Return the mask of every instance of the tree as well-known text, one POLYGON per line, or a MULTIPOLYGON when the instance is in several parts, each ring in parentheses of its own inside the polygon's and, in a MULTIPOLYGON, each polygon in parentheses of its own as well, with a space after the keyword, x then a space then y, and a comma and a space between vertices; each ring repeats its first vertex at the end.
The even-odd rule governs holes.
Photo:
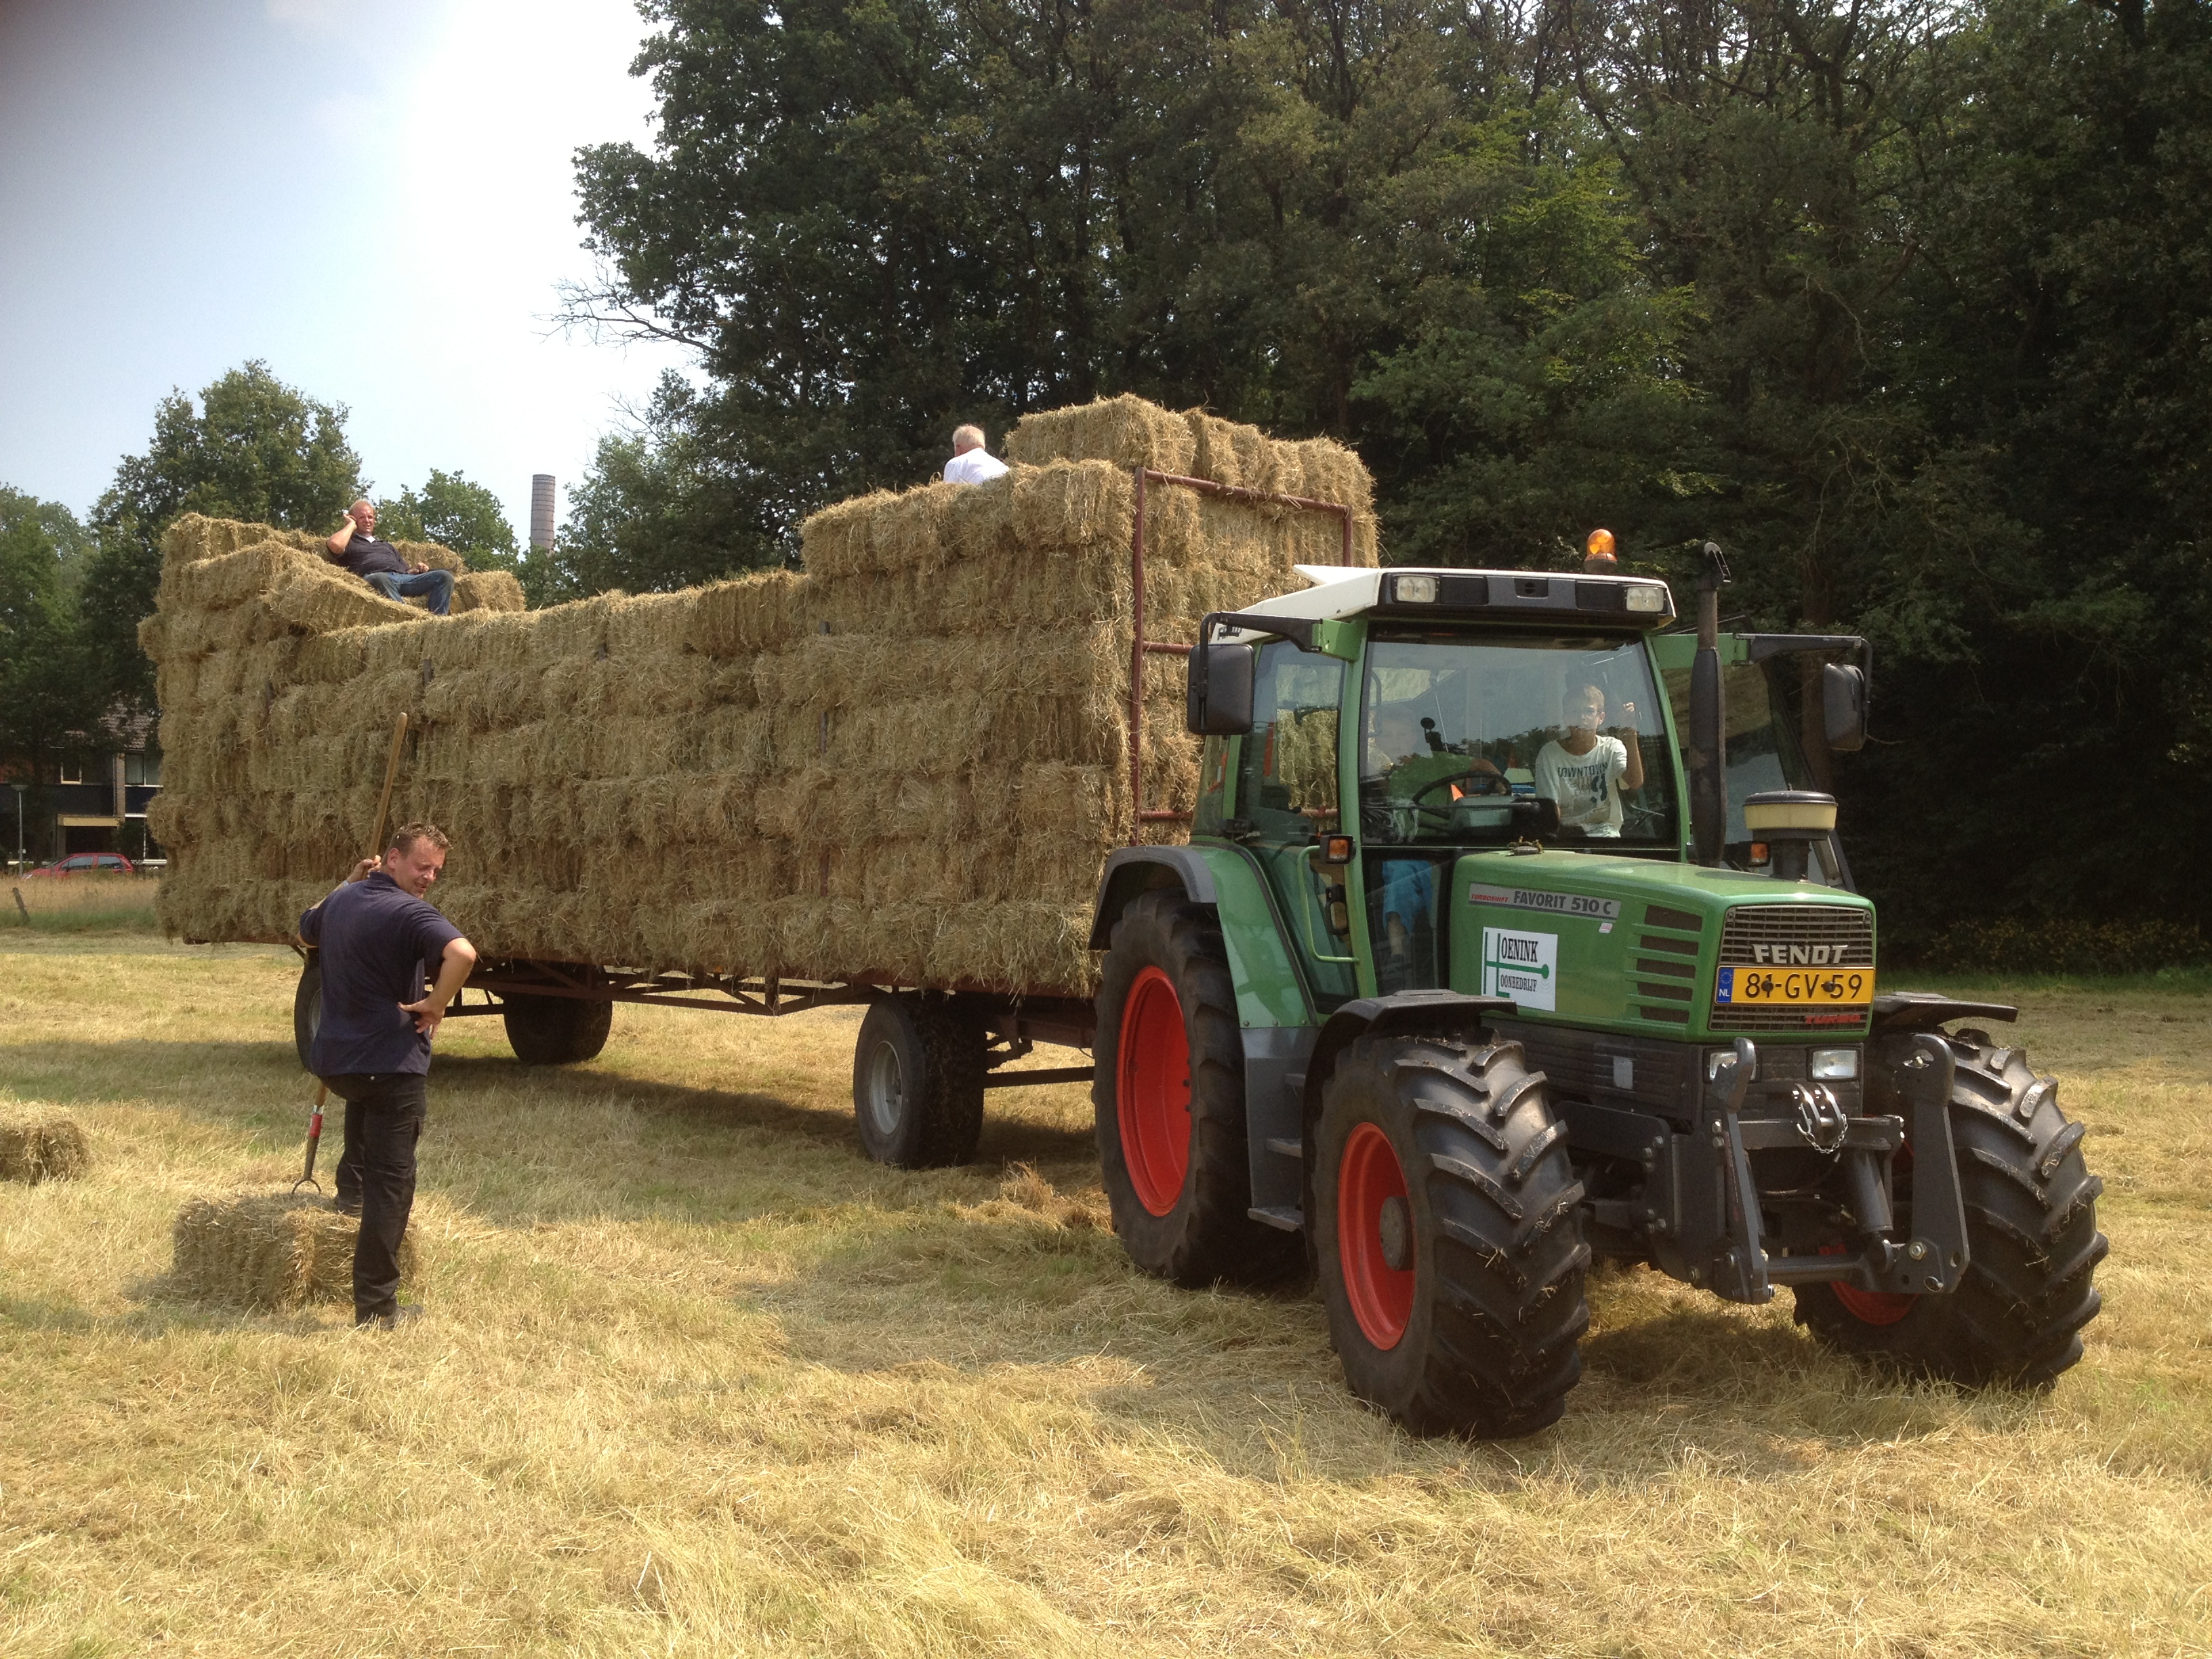
POLYGON ((768 484, 743 458, 717 455, 715 428, 702 421, 688 383, 672 374, 665 378, 637 430, 603 437, 589 470, 570 495, 570 513, 550 553, 537 551, 523 568, 523 580, 535 603, 549 603, 617 587, 633 592, 669 591, 775 564, 797 562, 796 525, 771 526, 761 516, 768 484))
POLYGON ((496 496, 487 488, 434 467, 420 491, 409 487, 379 503, 379 532, 388 538, 434 542, 465 556, 471 569, 520 570, 523 564, 515 533, 496 496))
POLYGON ((92 538, 66 507, 0 485, 0 770, 21 771, 34 786, 40 781, 38 763, 69 734, 92 727, 101 706, 88 666, 74 603, 79 571, 88 556, 92 538))
POLYGON ((1570 103, 1531 94, 1515 66, 1528 45, 1510 26, 1452 5, 977 0, 803 0, 786 5, 653 0, 656 33, 638 61, 660 97, 655 149, 605 144, 579 154, 579 199, 604 280, 570 296, 573 321, 694 344, 708 383, 647 447, 681 432, 684 473, 723 483, 721 544, 749 562, 790 548, 790 526, 829 499, 929 477, 962 418, 1000 428, 1025 411, 1125 390, 1300 432, 1365 440, 1410 545, 1524 562, 1532 526, 1555 533, 1587 502, 1653 475, 1655 387, 1681 307, 1649 290, 1607 165, 1584 171, 1586 131, 1570 103), (1470 520, 1419 486, 1467 434, 1520 461, 1516 507, 1470 520), (1582 475, 1608 432, 1647 434, 1601 489, 1582 475))
POLYGON ((91 515, 100 546, 88 568, 82 603, 87 639, 104 687, 114 698, 144 710, 154 705, 153 670, 137 645, 137 623, 152 612, 160 575, 160 539, 171 520, 186 511, 264 522, 283 528, 328 532, 352 500, 365 493, 360 459, 344 438, 345 407, 314 401, 276 378, 263 362, 251 361, 204 387, 198 407, 179 389, 157 407, 153 440, 145 453, 125 458, 91 515))

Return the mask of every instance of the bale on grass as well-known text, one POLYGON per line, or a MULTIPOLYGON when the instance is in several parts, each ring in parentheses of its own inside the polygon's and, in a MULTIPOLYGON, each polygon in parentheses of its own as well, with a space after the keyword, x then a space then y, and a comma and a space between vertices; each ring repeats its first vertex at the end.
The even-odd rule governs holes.
POLYGON ((82 1129, 71 1118, 58 1114, 11 1115, 0 1118, 0 1180, 29 1182, 74 1177, 82 1173, 89 1163, 88 1144, 82 1129))
MULTIPOLYGON (((199 1300, 264 1309, 288 1309, 320 1302, 351 1302, 354 1254, 359 1234, 359 1219, 341 1215, 325 1200, 310 1195, 246 1194, 222 1199, 199 1199, 188 1203, 173 1223, 173 1283, 184 1292, 199 1300)), ((398 1259, 403 1286, 416 1280, 418 1260, 411 1231, 403 1241, 398 1259)))

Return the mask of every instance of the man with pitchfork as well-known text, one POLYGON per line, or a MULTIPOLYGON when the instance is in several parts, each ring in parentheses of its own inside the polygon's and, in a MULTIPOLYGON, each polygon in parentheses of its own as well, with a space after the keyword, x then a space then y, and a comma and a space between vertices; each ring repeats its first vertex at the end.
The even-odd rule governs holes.
POLYGON ((416 821, 396 829, 380 859, 364 858, 338 888, 300 917, 299 937, 320 952, 322 1012, 311 1048, 310 1070, 345 1103, 343 1148, 337 1176, 338 1208, 362 1216, 353 1273, 356 1325, 389 1329, 416 1310, 398 1306, 398 1253, 409 1221, 416 1180, 416 1145, 425 1120, 431 1042, 448 1006, 477 961, 475 948, 422 896, 442 872, 449 841, 434 824, 416 821))

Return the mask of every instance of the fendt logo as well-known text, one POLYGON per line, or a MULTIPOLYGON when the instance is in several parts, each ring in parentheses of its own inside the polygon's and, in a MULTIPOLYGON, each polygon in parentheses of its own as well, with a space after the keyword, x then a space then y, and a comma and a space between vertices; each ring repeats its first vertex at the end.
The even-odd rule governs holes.
POLYGON ((1761 965, 1788 966, 1820 966, 1844 963, 1851 948, 1847 945, 1759 944, 1753 946, 1754 962, 1761 965))

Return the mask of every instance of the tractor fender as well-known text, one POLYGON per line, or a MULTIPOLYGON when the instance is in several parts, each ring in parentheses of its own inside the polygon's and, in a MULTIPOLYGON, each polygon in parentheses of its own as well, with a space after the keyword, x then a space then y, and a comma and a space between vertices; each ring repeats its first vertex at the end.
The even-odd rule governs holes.
POLYGON ((1180 887, 1190 902, 1210 906, 1218 902, 1213 875, 1202 854, 1188 846, 1162 845, 1127 847, 1109 854, 1102 877, 1089 948, 1098 951, 1109 948, 1113 929, 1131 902, 1144 892, 1164 887, 1180 887))
POLYGON ((1366 1034, 1462 1027, 1469 1023, 1485 1023, 1489 1016, 1513 1014, 1516 1006, 1510 999, 1469 995, 1443 989, 1411 991, 1351 1001, 1340 1007, 1324 1024, 1313 1049, 1303 1083, 1304 1122, 1310 1146, 1311 1127, 1318 1119, 1323 1087, 1342 1049, 1366 1034))

